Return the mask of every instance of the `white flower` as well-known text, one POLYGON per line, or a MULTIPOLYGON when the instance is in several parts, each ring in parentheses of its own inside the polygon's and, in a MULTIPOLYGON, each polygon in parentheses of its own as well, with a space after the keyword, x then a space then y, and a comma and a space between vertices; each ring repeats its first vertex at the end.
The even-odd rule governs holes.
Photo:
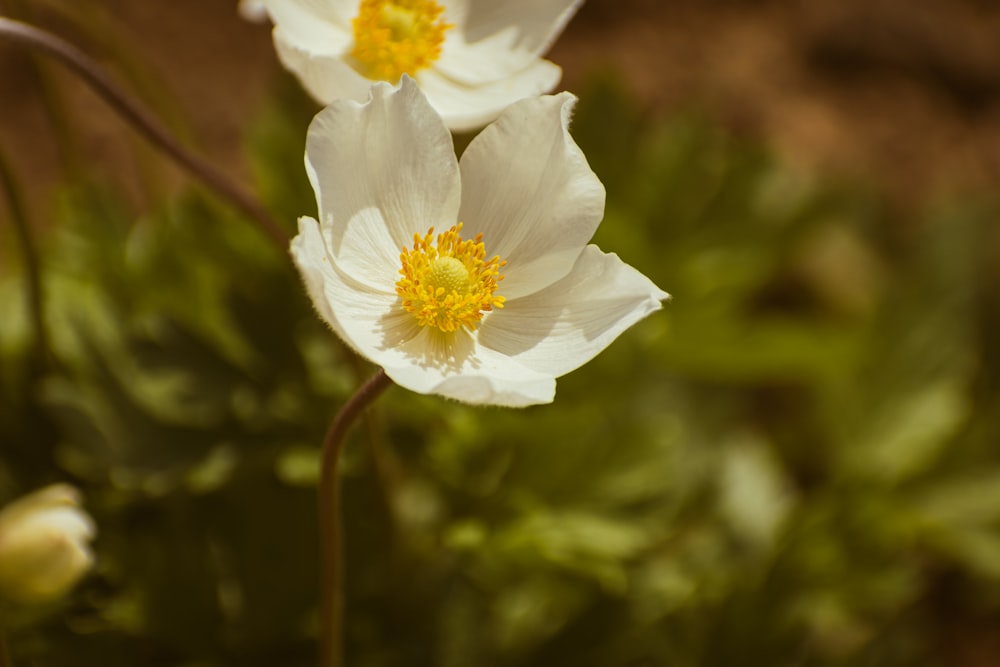
POLYGON ((452 130, 461 131, 482 127, 513 101, 551 91, 560 80, 561 68, 541 58, 583 0, 367 0, 264 0, 275 27, 273 34, 276 50, 283 64, 297 75, 311 95, 325 105, 336 99, 366 100, 372 81, 384 80, 396 84, 404 72, 417 80, 432 104, 452 130))
POLYGON ((668 295, 616 256, 587 244, 603 217, 605 190, 567 131, 575 97, 567 93, 516 102, 472 141, 458 163, 448 130, 413 81, 405 76, 398 87, 375 83, 368 102, 339 101, 318 114, 308 130, 306 168, 318 200, 319 220, 303 217, 291 251, 319 314, 357 352, 381 367, 397 383, 416 392, 439 394, 469 403, 519 406, 552 401, 556 378, 587 362, 632 324, 657 309, 668 295))
POLYGON ((254 22, 262 22, 267 19, 266 0, 240 0, 238 7, 239 14, 246 20, 254 22))
POLYGON ((69 485, 57 484, 42 489, 10 503, 0 511, 0 598, 19 603, 43 603, 63 595, 92 567, 94 558, 88 546, 96 531, 93 521, 79 506, 79 493, 69 485))

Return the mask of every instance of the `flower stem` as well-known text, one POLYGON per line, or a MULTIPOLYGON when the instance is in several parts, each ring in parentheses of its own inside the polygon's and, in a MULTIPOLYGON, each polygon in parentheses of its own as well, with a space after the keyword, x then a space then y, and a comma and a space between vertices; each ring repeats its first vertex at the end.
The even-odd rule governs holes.
POLYGON ((261 204, 228 179, 226 175, 207 161, 178 143, 162 123, 118 85, 97 62, 68 42, 50 33, 28 24, 0 16, 0 37, 41 50, 61 61, 77 74, 108 102, 110 106, 145 135, 147 139, 192 174, 256 222, 263 232, 285 252, 289 238, 261 204))
POLYGON ((365 383, 340 410, 331 424, 324 439, 321 462, 321 474, 319 494, 319 514, 321 541, 321 600, 320 667, 340 667, 342 663, 343 574, 342 541, 339 504, 340 499, 338 463, 346 432, 366 407, 370 404, 392 383, 383 370, 379 371, 365 383))
MULTIPOLYGON (((38 89, 42 108, 52 132, 53 143, 63 164, 75 178, 83 173, 79 141, 72 131, 66 111, 69 105, 64 102, 64 96, 53 79, 51 68, 46 67, 41 55, 31 53, 28 60, 29 73, 33 84, 38 89)), ((39 7, 31 0, 5 0, 2 11, 11 18, 29 22, 39 15, 39 7)))

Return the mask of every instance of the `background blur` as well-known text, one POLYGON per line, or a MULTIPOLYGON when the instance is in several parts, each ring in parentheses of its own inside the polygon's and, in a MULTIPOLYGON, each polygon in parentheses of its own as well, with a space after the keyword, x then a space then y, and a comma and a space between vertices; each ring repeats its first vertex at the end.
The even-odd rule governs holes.
MULTIPOLYGON (((349 664, 361 667, 855 665, 986 667, 1000 664, 1000 343, 1000 5, 989 0, 741 1, 590 0, 549 54, 580 101, 572 132, 609 190, 606 218, 595 239, 675 295, 668 307, 631 330, 592 363, 560 380, 555 404, 521 411, 470 408, 392 388, 352 438, 345 461, 349 664)), ((316 622, 315 484, 318 443, 335 409, 372 370, 350 356, 314 315, 290 263, 229 207, 182 174, 60 66, 0 42, 0 166, 9 174, 0 205, 0 503, 54 480, 78 484, 99 524, 98 568, 65 603, 43 610, 5 609, 15 661, 27 665, 312 665, 316 622), (17 218, 33 229, 42 291, 41 322, 33 314, 29 265, 12 224, 17 218)), ((301 166, 305 127, 317 109, 275 62, 267 25, 247 24, 224 0, 0 0, 0 11, 44 25, 97 57, 183 139, 256 191, 287 229, 316 206, 301 166)))

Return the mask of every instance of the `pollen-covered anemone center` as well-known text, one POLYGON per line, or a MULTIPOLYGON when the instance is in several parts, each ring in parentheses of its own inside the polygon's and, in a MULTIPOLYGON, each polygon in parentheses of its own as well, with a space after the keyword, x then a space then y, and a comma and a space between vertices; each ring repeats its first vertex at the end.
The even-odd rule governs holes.
POLYGON ((422 237, 415 234, 412 249, 404 248, 401 253, 401 278, 395 283, 396 290, 406 311, 412 313, 420 325, 434 327, 443 332, 453 332, 462 327, 470 330, 475 329, 485 313, 504 306, 504 297, 493 295, 503 277, 499 270, 507 263, 496 256, 487 260, 481 233, 471 240, 463 240, 460 235, 462 222, 436 237, 436 246, 433 227, 422 237))
POLYGON ((412 75, 434 63, 440 55, 445 32, 453 27, 442 18, 444 8, 431 0, 362 0, 357 17, 353 19, 354 44, 351 54, 363 75, 370 79, 397 82, 405 72, 412 75))

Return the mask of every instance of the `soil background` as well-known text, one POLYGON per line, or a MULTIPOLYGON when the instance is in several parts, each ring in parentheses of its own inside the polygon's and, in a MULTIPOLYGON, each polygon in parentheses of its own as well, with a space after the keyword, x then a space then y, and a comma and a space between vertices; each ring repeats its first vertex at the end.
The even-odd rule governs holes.
MULTIPOLYGON (((595 71, 615 71, 651 115, 698 108, 741 135, 761 139, 794 167, 843 174, 872 183, 906 206, 933 197, 1000 187, 1000 0, 587 0, 548 56, 564 68, 563 88, 575 90, 595 71)), ((243 21, 230 0, 0 0, 0 13, 26 18, 70 39, 104 63, 124 82, 210 158, 246 181, 249 177, 241 143, 242 132, 281 74, 272 50, 269 25, 243 21)), ((44 226, 50 191, 70 166, 107 173, 140 198, 149 195, 149 180, 136 179, 151 164, 151 151, 106 105, 62 67, 42 57, 31 59, 25 49, 0 42, 0 148, 28 196, 29 212, 44 226), (56 137, 69 137, 77 151, 62 150, 56 137), (61 120, 46 112, 55 106, 65 109, 61 120)), ((168 184, 180 182, 181 175, 171 166, 157 166, 168 184)))

